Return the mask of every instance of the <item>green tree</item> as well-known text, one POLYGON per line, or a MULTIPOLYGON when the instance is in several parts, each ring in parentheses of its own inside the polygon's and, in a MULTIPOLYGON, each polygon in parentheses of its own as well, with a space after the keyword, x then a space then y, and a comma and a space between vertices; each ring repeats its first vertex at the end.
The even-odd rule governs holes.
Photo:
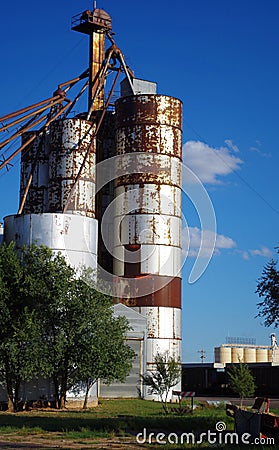
POLYGON ((154 360, 155 366, 155 370, 148 372, 142 376, 143 384, 149 388, 149 393, 157 395, 162 403, 163 408, 166 414, 168 414, 168 396, 172 387, 176 385, 180 381, 181 371, 181 365, 180 360, 174 357, 170 356, 168 352, 166 352, 163 354, 157 353, 154 360))
POLYGON ((264 325, 268 327, 273 325, 276 328, 279 324, 279 272, 277 269, 277 264, 275 260, 271 260, 264 268, 261 278, 258 279, 258 282, 256 292, 262 300, 262 301, 257 304, 259 311, 257 317, 264 317, 264 325))
POLYGON ((43 246, 32 246, 23 250, 23 262, 25 270, 27 274, 25 282, 31 296, 36 295, 36 309, 40 317, 41 330, 41 346, 44 356, 44 364, 42 368, 42 375, 53 379, 55 391, 56 406, 59 408, 64 408, 66 403, 66 395, 70 385, 69 375, 72 367, 78 357, 77 336, 82 320, 80 313, 81 308, 80 299, 75 297, 74 292, 74 288, 76 280, 75 270, 69 266, 61 254, 54 255, 50 249, 43 246))
POLYGON ((240 399, 240 407, 243 403, 243 398, 248 397, 253 397, 255 392, 256 386, 252 375, 247 365, 241 362, 237 365, 232 365, 228 372, 229 379, 229 383, 231 388, 235 393, 239 395, 240 399))
POLYGON ((65 408, 67 391, 81 385, 85 386, 86 393, 84 405, 86 409, 89 390, 98 378, 102 378, 109 383, 114 380, 123 381, 130 372, 131 364, 134 353, 126 343, 125 338, 128 328, 128 323, 125 318, 117 318, 113 316, 112 298, 97 291, 87 281, 91 271, 87 269, 81 277, 77 277, 75 270, 70 267, 61 255, 53 255, 49 248, 32 246, 29 250, 24 250, 24 262, 28 272, 32 271, 29 290, 36 293, 37 303, 37 308, 40 313, 42 328, 41 346, 44 351, 44 365, 42 369, 43 375, 52 377, 55 388, 57 408, 65 408))
POLYGON ((80 278, 76 286, 77 290, 77 294, 82 300, 85 316, 83 322, 83 329, 78 341, 79 351, 79 359, 72 374, 72 381, 80 383, 85 387, 85 399, 83 407, 85 409, 87 405, 89 391, 95 382, 100 378, 106 383, 109 384, 114 381, 119 381, 124 382, 131 369, 132 363, 135 353, 126 342, 126 336, 129 326, 127 319, 123 317, 117 317, 113 316, 112 303, 112 298, 97 291, 80 278))
POLYGON ((69 265, 61 254, 53 254, 49 248, 34 245, 22 249, 19 257, 16 252, 13 243, 8 246, 4 244, 0 249, 0 376, 7 389, 9 409, 16 410, 19 389, 21 381, 27 381, 40 375, 53 378, 57 408, 65 408, 67 391, 77 384, 82 382, 86 387, 86 405, 89 389, 98 377, 109 383, 114 380, 124 381, 130 370, 134 353, 124 340, 129 326, 125 318, 113 317, 112 298, 97 291, 85 281, 85 277, 78 277, 76 271, 69 265))
POLYGON ((20 385, 22 381, 28 381, 37 376, 40 369, 40 347, 39 343, 40 335, 40 329, 37 315, 33 307, 32 299, 26 292, 24 288, 24 272, 20 258, 17 255, 14 248, 14 244, 7 245, 3 244, 0 248, 0 308, 1 312, 0 319, 0 378, 7 390, 9 411, 16 411, 18 406, 18 398, 20 385))

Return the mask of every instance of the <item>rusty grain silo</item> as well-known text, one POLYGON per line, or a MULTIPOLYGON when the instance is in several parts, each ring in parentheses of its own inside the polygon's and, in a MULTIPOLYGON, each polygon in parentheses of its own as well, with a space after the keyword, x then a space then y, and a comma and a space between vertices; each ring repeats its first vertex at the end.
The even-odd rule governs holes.
POLYGON ((122 287, 118 293, 121 302, 134 308, 147 318, 147 351, 146 355, 147 371, 153 368, 155 354, 168 351, 171 356, 181 357, 181 222, 181 187, 182 139, 181 123, 182 119, 182 105, 180 100, 169 96, 153 94, 140 94, 119 98, 116 103, 116 154, 125 156, 123 164, 127 166, 127 173, 117 178, 115 190, 115 253, 114 269, 115 275, 122 278, 122 287), (137 163, 132 167, 129 163, 134 155, 137 163))
MULTIPOLYGON (((17 248, 34 243, 47 246, 55 252, 60 252, 66 257, 67 261, 77 268, 83 265, 96 269, 97 265, 97 234, 98 226, 95 217, 95 142, 92 138, 95 124, 79 118, 57 120, 53 123, 48 133, 43 135, 28 146, 21 159, 21 180, 20 185, 21 201, 27 184, 29 180, 32 164, 36 164, 29 191, 22 214, 7 216, 5 220, 5 238, 6 242, 15 241, 17 248), (71 191, 89 145, 91 149, 82 174, 75 189, 71 191), (67 201, 69 207, 64 211, 67 201)), ((23 140, 29 136, 23 136, 23 140)))

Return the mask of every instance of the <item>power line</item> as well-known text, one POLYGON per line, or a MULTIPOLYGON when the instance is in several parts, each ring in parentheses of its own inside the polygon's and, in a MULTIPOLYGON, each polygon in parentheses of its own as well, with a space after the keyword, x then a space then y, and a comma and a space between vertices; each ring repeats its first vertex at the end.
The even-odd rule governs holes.
MULTIPOLYGON (((214 153, 223 163, 223 164, 229 168, 231 172, 235 174, 242 182, 244 184, 255 194, 271 209, 277 214, 279 215, 279 211, 267 200, 266 200, 264 196, 259 192, 242 176, 226 162, 218 152, 214 152, 214 153)), ((198 138, 206 144, 207 144, 209 149, 213 151, 207 141, 187 122, 185 122, 188 127, 189 128, 195 133, 198 138)))

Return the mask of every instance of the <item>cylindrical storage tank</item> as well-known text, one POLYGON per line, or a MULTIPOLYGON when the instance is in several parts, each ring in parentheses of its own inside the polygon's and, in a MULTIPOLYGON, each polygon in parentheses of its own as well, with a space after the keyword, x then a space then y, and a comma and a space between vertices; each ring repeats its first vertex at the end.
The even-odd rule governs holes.
POLYGON ((276 349, 269 349, 268 352, 268 362, 272 363, 273 362, 278 363, 279 361, 279 350, 278 348, 276 349))
POLYGON ((4 237, 6 243, 15 242, 16 248, 20 249, 24 246, 29 246, 32 244, 48 246, 54 253, 60 252, 71 266, 79 269, 83 266, 90 267, 95 271, 97 267, 97 220, 81 216, 69 214, 58 214, 47 213, 43 214, 35 214, 13 215, 5 217, 4 237))
POLYGON ((232 362, 231 348, 229 347, 222 347, 221 345, 220 350, 220 363, 224 364, 228 364, 232 362))
POLYGON ((232 347, 231 352, 232 363, 236 363, 243 362, 244 358, 244 349, 241 347, 232 347))
MULTIPOLYGON (((182 138, 181 134, 182 108, 181 101, 175 98, 156 94, 142 94, 120 98, 116 103, 116 151, 117 155, 114 209, 114 272, 118 279, 117 298, 127 305, 133 307, 147 318, 147 354, 146 369, 153 370, 156 353, 167 353, 181 359, 181 283, 182 237, 181 188, 182 138)), ((180 386, 172 388, 178 390, 180 386)))
MULTIPOLYGON (((28 191, 23 210, 23 214, 33 214, 42 213, 46 211, 48 199, 49 163, 48 165, 49 147, 49 132, 45 132, 40 135, 22 151, 21 156, 20 188, 20 203, 22 201, 29 178, 32 172, 32 179, 28 191)), ((33 132, 27 132, 22 135, 22 143, 24 144, 33 134, 33 132)))
POLYGON ((221 362, 220 359, 220 347, 215 347, 214 350, 214 361, 215 363, 219 363, 221 362))
POLYGON ((279 348, 275 349, 274 356, 274 361, 272 361, 278 363, 279 361, 279 349, 277 349, 279 348))
POLYGON ((266 349, 257 348, 256 351, 256 360, 259 364, 261 362, 263 363, 268 362, 268 350, 266 349))
POLYGON ((96 147, 95 138, 93 138, 95 127, 91 122, 77 118, 63 119, 53 122, 50 127, 49 177, 48 208, 48 212, 63 212, 66 205, 65 212, 69 214, 76 214, 94 218, 95 216, 95 170, 96 156, 95 158, 96 147), (84 161, 85 163, 78 180, 77 177, 84 161), (85 160, 85 157, 89 148, 91 149, 85 160), (76 180, 77 180, 74 190, 72 189, 76 180))
POLYGON ((253 348, 249 347, 244 349, 244 362, 247 363, 253 363, 257 362, 256 353, 256 348, 253 348))

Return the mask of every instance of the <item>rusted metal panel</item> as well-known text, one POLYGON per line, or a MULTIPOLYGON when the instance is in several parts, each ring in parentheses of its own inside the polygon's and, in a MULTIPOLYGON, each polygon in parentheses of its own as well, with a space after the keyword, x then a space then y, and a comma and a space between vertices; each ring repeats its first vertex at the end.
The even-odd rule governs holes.
MULTIPOLYGON (((37 160, 31 183, 26 200, 23 211, 24 214, 37 213, 41 213, 45 211, 47 205, 49 170, 48 160, 49 146, 49 133, 46 133, 36 138, 31 144, 30 143, 21 154, 20 194, 20 204, 33 166, 37 154, 37 160)), ((26 142, 33 133, 29 132, 22 135, 22 143, 26 142)))
POLYGON ((120 216, 134 211, 138 214, 161 214, 181 217, 181 189, 176 186, 171 185, 137 184, 130 185, 127 185, 116 187, 115 192, 116 199, 115 202, 116 207, 114 213, 120 216))
MULTIPOLYGON (((49 174, 48 212, 62 212, 68 200, 69 195, 80 168, 84 160, 85 155, 93 137, 94 128, 92 123, 78 118, 59 120, 51 125, 50 131, 49 174)), ((84 169, 77 183, 68 205, 67 212, 95 218, 95 146, 94 144, 85 164, 84 169)))
POLYGON ((147 95, 138 95, 120 98, 116 102, 116 113, 117 121, 116 123, 117 129, 126 126, 143 123, 146 124, 169 125, 177 128, 181 130, 182 118, 182 102, 176 98, 163 95, 153 94, 149 94, 147 95))
POLYGON ((66 258, 68 263, 77 268, 83 265, 96 269, 97 265, 97 229, 98 225, 95 219, 69 214, 54 214, 48 213, 46 214, 31 214, 7 216, 5 219, 5 240, 7 243, 14 241, 17 248, 34 243, 38 245, 44 245, 52 249, 54 253, 59 252, 66 258))
POLYGON ((116 174, 121 174, 126 171, 127 175, 119 176, 116 181, 116 186, 127 185, 140 184, 171 185, 181 187, 182 185, 182 176, 181 161, 177 158, 166 155, 147 153, 142 152, 142 153, 132 157, 129 157, 129 153, 125 154, 125 157, 121 158, 116 161, 116 174))
POLYGON ((121 222, 119 229, 121 244, 123 245, 132 244, 163 245, 181 247, 181 220, 179 217, 159 214, 131 214, 131 213, 124 216, 121 222))
POLYGON ((164 154, 181 158, 181 130, 169 125, 161 125, 160 127, 156 124, 145 125, 139 125, 122 127, 117 129, 116 138, 118 145, 118 154, 134 152, 140 152, 144 148, 146 152, 153 153, 164 154))
MULTIPOLYGON (((90 66, 89 89, 89 108, 91 107, 92 99, 94 95, 94 81, 96 77, 102 66, 105 56, 105 34, 97 30, 93 32, 90 36, 90 66)), ((99 110, 104 107, 104 88, 102 88, 98 96, 93 105, 93 110, 99 110)))
POLYGON ((176 308, 156 307, 142 307, 138 308, 138 312, 147 318, 147 337, 150 338, 175 339, 182 339, 181 326, 181 309, 176 308))

